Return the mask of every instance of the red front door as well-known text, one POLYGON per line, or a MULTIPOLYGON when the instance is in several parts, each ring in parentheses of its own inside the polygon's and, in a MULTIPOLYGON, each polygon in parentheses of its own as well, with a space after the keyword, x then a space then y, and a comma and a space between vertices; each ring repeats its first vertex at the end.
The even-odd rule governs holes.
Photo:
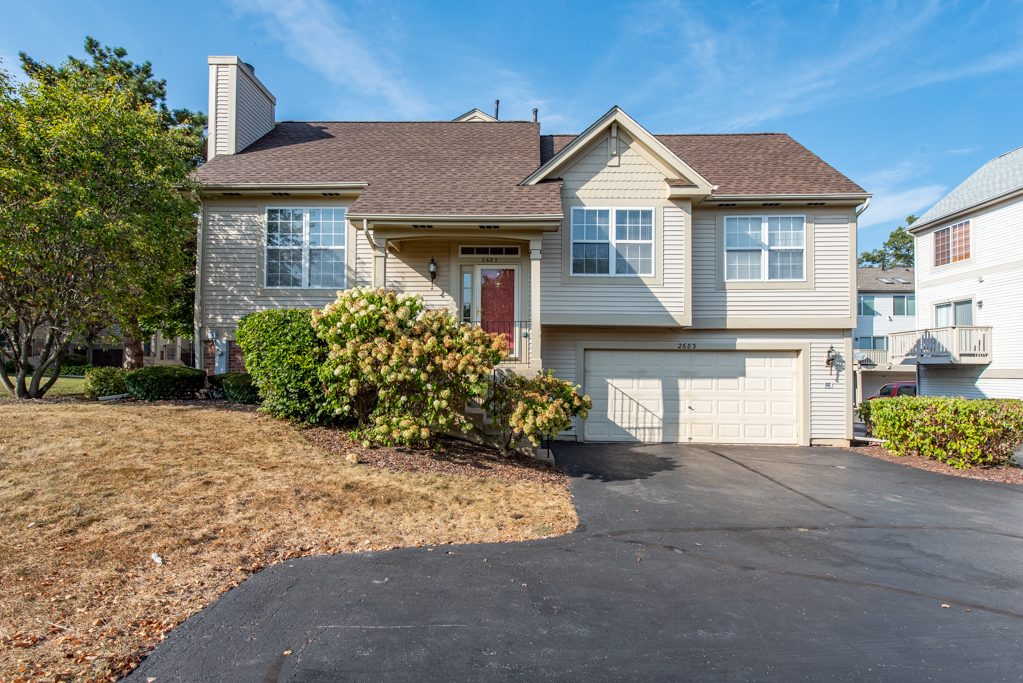
POLYGON ((504 334, 508 342, 509 350, 514 352, 515 306, 515 268, 485 268, 480 270, 480 324, 487 332, 504 334))

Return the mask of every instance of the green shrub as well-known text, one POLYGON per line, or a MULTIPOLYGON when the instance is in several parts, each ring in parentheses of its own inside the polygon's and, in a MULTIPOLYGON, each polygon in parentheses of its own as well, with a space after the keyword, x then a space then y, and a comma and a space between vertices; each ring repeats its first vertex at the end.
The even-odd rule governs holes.
POLYGON ((855 411, 856 415, 865 423, 866 430, 868 434, 872 434, 873 430, 873 424, 871 415, 872 405, 876 400, 884 400, 882 399, 876 399, 872 400, 864 400, 858 405, 855 411))
POLYGON ((942 397, 896 397, 873 400, 870 414, 875 435, 884 440, 886 449, 895 455, 913 454, 933 458, 959 469, 1006 464, 1011 460, 1013 447, 1023 442, 1023 402, 1016 400, 976 400, 942 397))
POLYGON ((128 393, 125 383, 125 369, 112 367, 88 368, 85 373, 84 390, 86 397, 93 399, 103 396, 120 395, 128 393))
POLYGON ((482 399, 488 391, 487 375, 507 353, 505 338, 459 322, 452 312, 445 310, 426 310, 421 296, 358 288, 340 292, 336 302, 312 314, 312 325, 330 350, 318 374, 337 417, 358 419, 359 426, 355 436, 366 442, 415 444, 430 441, 436 433, 445 433, 457 425, 467 431, 472 428, 460 411, 469 399, 482 399))
POLYGON ((258 388, 254 385, 251 375, 247 373, 223 373, 211 376, 208 379, 210 386, 223 392, 228 400, 235 403, 250 404, 259 404, 259 397, 258 388))
POLYGON ((3 367, 10 377, 17 373, 17 363, 13 360, 8 360, 3 363, 3 367))
POLYGON ((245 356, 245 365, 262 398, 262 410, 277 417, 312 423, 324 423, 333 421, 334 415, 318 377, 319 368, 327 354, 327 345, 318 338, 311 324, 311 311, 307 309, 257 311, 242 318, 235 338, 245 356))
POLYGON ((193 399, 205 386, 206 374, 201 370, 181 366, 159 365, 130 371, 125 374, 124 381, 128 392, 132 398, 149 401, 173 399, 193 399))
POLYGON ((526 437, 535 446, 539 446, 543 437, 552 438, 571 428, 572 417, 587 418, 592 402, 589 396, 580 396, 577 385, 555 378, 550 370, 541 371, 532 379, 509 373, 499 375, 490 382, 490 392, 482 407, 491 415, 492 422, 502 431, 502 445, 506 450, 513 447, 526 437))
POLYGON ((62 367, 87 366, 89 365, 86 355, 73 353, 62 354, 61 359, 62 367))

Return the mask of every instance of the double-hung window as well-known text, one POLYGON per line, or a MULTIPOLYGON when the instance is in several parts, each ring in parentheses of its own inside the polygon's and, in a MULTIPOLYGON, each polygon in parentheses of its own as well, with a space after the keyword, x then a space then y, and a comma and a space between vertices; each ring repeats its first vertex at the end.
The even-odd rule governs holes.
POLYGON ((652 276, 654 272, 654 210, 647 208, 589 208, 573 207, 571 220, 572 256, 571 273, 575 275, 633 276, 652 276))
POLYGON ((269 288, 320 288, 329 289, 344 288, 346 283, 345 208, 267 208, 266 213, 265 286, 269 288))
POLYGON ((893 312, 895 316, 915 316, 916 312, 915 299, 915 295, 893 295, 893 312))
POLYGON ((940 266, 968 259, 971 255, 970 242, 970 221, 968 220, 935 231, 933 240, 934 252, 934 266, 940 266))
POLYGON ((872 317, 876 315, 875 296, 873 295, 859 295, 858 300, 858 316, 867 316, 872 317))
POLYGON ((727 216, 725 220, 725 281, 802 281, 806 279, 806 238, 805 216, 727 216))

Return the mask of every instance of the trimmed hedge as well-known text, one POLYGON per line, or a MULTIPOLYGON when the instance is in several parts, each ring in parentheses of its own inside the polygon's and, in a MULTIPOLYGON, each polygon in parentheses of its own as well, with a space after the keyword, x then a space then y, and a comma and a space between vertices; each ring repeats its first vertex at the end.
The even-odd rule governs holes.
POLYGON ((205 388, 206 374, 201 370, 179 366, 162 365, 146 367, 128 372, 123 376, 127 391, 132 398, 149 401, 172 399, 193 399, 199 391, 205 388))
POLYGON ((90 368, 85 372, 84 391, 87 398, 94 399, 104 396, 119 395, 128 393, 125 383, 125 369, 113 367, 100 367, 98 368, 90 368))
POLYGON ((918 455, 933 458, 959 469, 1007 464, 1011 461, 1013 448, 1023 442, 1023 402, 1016 400, 977 400, 943 397, 896 397, 872 400, 868 415, 875 435, 885 441, 885 448, 894 455, 918 455))
POLYGON ((235 403, 250 404, 259 404, 259 393, 249 373, 223 373, 208 377, 210 386, 223 392, 228 400, 235 403))
POLYGON ((330 406, 317 373, 327 354, 327 344, 318 338, 311 324, 312 313, 310 309, 257 311, 241 318, 235 338, 245 356, 245 365, 261 395, 263 411, 278 417, 312 423, 327 423, 335 420, 334 411, 330 406))

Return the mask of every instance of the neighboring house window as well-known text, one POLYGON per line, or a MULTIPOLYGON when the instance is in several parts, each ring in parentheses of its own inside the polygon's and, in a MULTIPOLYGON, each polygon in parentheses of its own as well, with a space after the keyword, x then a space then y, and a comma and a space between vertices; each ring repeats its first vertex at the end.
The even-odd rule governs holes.
POLYGON ((267 208, 266 220, 265 286, 279 288, 344 288, 346 279, 345 236, 345 208, 267 208))
POLYGON ((954 302, 940 304, 935 307, 935 327, 963 326, 973 326, 973 304, 972 300, 965 300, 954 302))
POLYGON ((876 311, 875 304, 875 299, 874 295, 860 295, 858 298, 858 316, 874 316, 876 311))
POLYGON ((915 299, 915 295, 894 295, 893 300, 894 316, 915 316, 916 312, 915 299))
POLYGON ((969 220, 938 230, 934 232, 934 251, 935 257, 934 261, 935 267, 964 260, 970 258, 971 254, 970 241, 970 221, 969 220))
POLYGON ((875 337, 867 336, 865 337, 860 337, 856 339, 856 348, 860 350, 883 350, 887 348, 887 337, 883 336, 877 336, 875 337))
POLYGON ((654 209, 612 208, 593 209, 576 207, 572 211, 572 275, 653 276, 653 249, 654 209))
POLYGON ((750 281, 805 280, 805 218, 801 216, 733 216, 725 218, 725 279, 729 281, 750 281))

